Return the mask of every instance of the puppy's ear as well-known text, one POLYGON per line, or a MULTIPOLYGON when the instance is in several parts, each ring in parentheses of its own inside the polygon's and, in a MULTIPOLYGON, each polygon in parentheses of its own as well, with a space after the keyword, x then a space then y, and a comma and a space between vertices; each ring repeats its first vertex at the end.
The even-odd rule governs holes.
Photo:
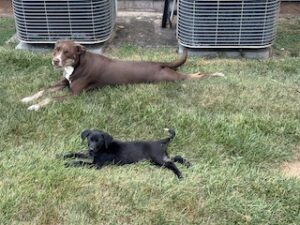
POLYGON ((77 52, 78 55, 82 54, 86 52, 86 48, 83 46, 79 44, 76 44, 76 48, 77 52))
POLYGON ((91 132, 91 131, 87 129, 85 130, 81 133, 81 136, 82 140, 83 140, 89 136, 91 132))
POLYGON ((103 133, 104 140, 105 144, 105 147, 108 148, 108 146, 112 143, 113 139, 114 138, 110 135, 106 133, 103 133))

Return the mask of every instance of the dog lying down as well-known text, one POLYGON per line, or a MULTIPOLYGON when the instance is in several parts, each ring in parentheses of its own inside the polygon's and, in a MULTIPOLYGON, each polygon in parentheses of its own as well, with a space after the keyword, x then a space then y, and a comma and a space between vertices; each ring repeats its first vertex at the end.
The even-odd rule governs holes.
POLYGON ((92 161, 89 162, 78 160, 65 163, 65 167, 79 167, 86 166, 98 169, 106 165, 122 165, 135 163, 139 161, 146 160, 157 166, 169 169, 174 172, 179 179, 182 178, 182 174, 176 166, 174 162, 181 163, 187 167, 191 166, 190 162, 180 156, 177 156, 170 158, 167 152, 167 147, 170 142, 175 136, 175 131, 171 129, 165 129, 169 132, 169 137, 163 139, 152 141, 133 141, 129 142, 114 140, 113 137, 106 133, 96 130, 84 130, 81 134, 82 140, 87 139, 88 145, 88 150, 85 152, 76 152, 78 153, 71 152, 63 154, 63 159, 72 158, 90 159, 92 161))
POLYGON ((46 94, 57 92, 69 87, 70 93, 64 96, 48 97, 28 107, 28 110, 38 110, 42 107, 44 107, 54 100, 62 100, 70 96, 74 96, 86 91, 95 89, 99 89, 108 85, 116 85, 160 82, 164 81, 169 82, 183 80, 195 80, 210 76, 225 76, 221 73, 216 73, 210 74, 196 72, 198 73, 184 75, 176 71, 178 67, 184 64, 187 58, 187 51, 185 51, 182 57, 177 60, 168 63, 158 62, 137 62, 123 61, 111 59, 104 56, 92 53, 86 50, 84 46, 69 40, 57 42, 53 51, 53 56, 52 63, 54 67, 63 70, 63 75, 59 81, 47 88, 45 88, 30 96, 26 97, 21 100, 24 103, 30 103, 36 101, 46 94))

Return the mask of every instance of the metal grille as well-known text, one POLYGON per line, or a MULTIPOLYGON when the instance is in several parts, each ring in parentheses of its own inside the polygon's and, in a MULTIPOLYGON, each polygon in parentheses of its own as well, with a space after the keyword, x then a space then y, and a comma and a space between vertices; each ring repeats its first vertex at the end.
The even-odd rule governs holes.
POLYGON ((22 41, 28 43, 53 43, 61 39, 71 39, 79 42, 88 44, 104 42, 108 39, 112 32, 115 22, 115 0, 70 0, 66 1, 48 0, 43 1, 37 0, 13 0, 13 6, 18 38, 22 41))
POLYGON ((275 35, 276 29, 276 22, 279 9, 279 0, 205 0, 178 0, 178 16, 177 37, 181 45, 190 48, 258 48, 267 47, 271 45, 275 35))

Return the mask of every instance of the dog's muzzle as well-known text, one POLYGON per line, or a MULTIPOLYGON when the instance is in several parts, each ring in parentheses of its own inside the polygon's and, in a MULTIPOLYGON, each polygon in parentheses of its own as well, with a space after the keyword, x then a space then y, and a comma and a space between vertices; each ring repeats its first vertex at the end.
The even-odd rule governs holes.
POLYGON ((89 155, 92 157, 96 156, 95 155, 95 151, 91 149, 89 149, 89 155))

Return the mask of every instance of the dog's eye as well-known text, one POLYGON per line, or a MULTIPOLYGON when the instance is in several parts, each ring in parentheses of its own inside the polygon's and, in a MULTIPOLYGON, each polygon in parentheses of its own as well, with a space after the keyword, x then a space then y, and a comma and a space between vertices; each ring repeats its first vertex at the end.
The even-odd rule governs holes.
POLYGON ((60 47, 58 47, 57 46, 56 51, 60 51, 60 47))
POLYGON ((64 50, 64 54, 68 54, 70 52, 68 50, 64 50))
POLYGON ((91 138, 90 140, 93 142, 97 142, 97 138, 91 138))

